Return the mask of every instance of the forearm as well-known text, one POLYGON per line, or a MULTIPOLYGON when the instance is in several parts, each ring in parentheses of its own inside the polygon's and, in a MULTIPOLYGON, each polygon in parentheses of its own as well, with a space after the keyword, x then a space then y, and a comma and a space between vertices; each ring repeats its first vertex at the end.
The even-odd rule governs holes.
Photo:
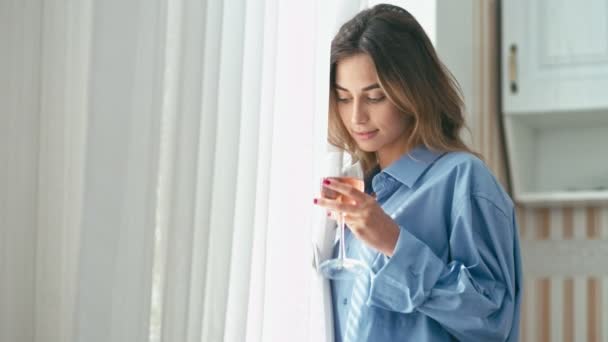
MULTIPOLYGON (((435 255, 429 247, 401 228, 401 232, 393 258, 386 258, 383 266, 373 275, 368 304, 387 310, 403 313, 409 313, 416 310, 425 314, 434 319, 456 336, 466 340, 501 340, 500 336, 508 336, 515 309, 513 295, 507 291, 507 286, 499 280, 491 280, 490 277, 474 276, 469 268, 456 260, 447 265, 435 255)), ((376 260, 376 264, 383 264, 383 260, 376 260)), ((473 271, 479 270, 472 266, 473 271)), ((476 265, 480 268, 487 268, 476 265)))

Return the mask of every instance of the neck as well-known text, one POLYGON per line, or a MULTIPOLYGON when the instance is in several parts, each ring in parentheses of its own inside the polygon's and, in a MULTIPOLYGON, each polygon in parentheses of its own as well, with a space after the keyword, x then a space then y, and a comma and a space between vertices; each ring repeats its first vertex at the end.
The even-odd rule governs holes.
POLYGON ((400 138, 389 145, 387 145, 377 151, 376 152, 376 157, 381 170, 385 169, 387 167, 407 153, 411 150, 412 146, 410 146, 409 138, 413 129, 413 125, 406 128, 406 132, 403 133, 400 138))
POLYGON ((389 150, 386 149, 377 151, 376 153, 376 157, 381 170, 385 169, 387 167, 399 159, 411 150, 404 145, 398 148, 394 148, 389 150))
POLYGON ((396 161, 411 150, 412 146, 410 146, 409 141, 410 133, 412 128, 410 126, 408 130, 409 131, 404 134, 396 141, 392 144, 381 149, 376 152, 376 158, 380 167, 380 170, 383 170, 394 162, 396 161))

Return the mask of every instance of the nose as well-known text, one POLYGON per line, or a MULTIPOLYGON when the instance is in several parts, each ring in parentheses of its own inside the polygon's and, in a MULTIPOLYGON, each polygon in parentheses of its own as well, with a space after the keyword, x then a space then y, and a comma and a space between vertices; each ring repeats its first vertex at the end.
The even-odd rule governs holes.
POLYGON ((369 119, 369 117, 367 109, 364 103, 361 103, 364 101, 359 100, 355 100, 352 108, 351 123, 354 124, 361 124, 366 123, 369 119))

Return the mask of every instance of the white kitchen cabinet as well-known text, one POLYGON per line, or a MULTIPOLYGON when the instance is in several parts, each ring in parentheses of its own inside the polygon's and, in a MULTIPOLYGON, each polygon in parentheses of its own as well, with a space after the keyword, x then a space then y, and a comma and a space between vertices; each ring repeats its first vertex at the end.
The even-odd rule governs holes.
POLYGON ((515 200, 523 204, 541 205, 562 204, 586 204, 596 202, 608 202, 608 0, 504 0, 502 4, 502 30, 501 82, 503 123, 515 200))

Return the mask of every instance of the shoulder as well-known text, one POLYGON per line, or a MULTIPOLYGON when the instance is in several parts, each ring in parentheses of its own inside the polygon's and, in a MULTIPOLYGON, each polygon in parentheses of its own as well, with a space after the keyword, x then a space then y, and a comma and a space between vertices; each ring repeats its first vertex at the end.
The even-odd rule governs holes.
POLYGON ((484 162, 473 154, 466 152, 447 152, 440 158, 437 161, 438 166, 459 176, 464 178, 468 178, 474 176, 486 178, 489 177, 493 177, 491 172, 484 162))
POLYGON ((437 176, 449 177, 454 179, 456 181, 468 180, 474 177, 480 177, 487 181, 487 177, 492 177, 492 174, 483 161, 471 153, 463 152, 447 152, 437 159, 432 167, 429 171, 437 176))
POLYGON ((452 187, 454 196, 455 204, 467 198, 476 201, 487 202, 507 215, 512 211, 513 203, 509 196, 488 167, 483 161, 471 153, 465 152, 448 152, 438 159, 433 167, 440 176, 445 178, 445 185, 452 187))

